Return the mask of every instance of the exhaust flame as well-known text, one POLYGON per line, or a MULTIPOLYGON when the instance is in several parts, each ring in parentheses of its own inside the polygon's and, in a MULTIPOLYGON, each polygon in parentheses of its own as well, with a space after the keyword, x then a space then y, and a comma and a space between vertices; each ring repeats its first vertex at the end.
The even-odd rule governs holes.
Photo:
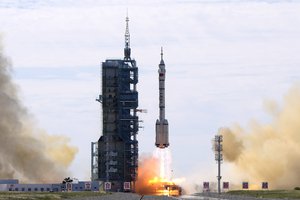
POLYGON ((69 140, 62 136, 48 135, 45 131, 41 130, 34 126, 33 122, 30 117, 30 115, 18 97, 18 88, 13 82, 10 74, 11 72, 9 61, 3 54, 3 50, 0 46, 0 132, 0 178, 13 178, 20 179, 24 182, 30 182, 34 181, 39 182, 46 182, 61 181, 67 174, 67 168, 74 158, 78 148, 73 147, 68 144, 69 140))
POLYGON ((171 155, 171 151, 167 148, 164 149, 156 148, 153 154, 154 157, 158 159, 159 165, 159 177, 162 179, 170 180, 172 178, 171 175, 171 162, 172 164, 171 155))
POLYGON ((290 90, 285 97, 282 107, 280 107, 273 102, 270 102, 266 104, 273 121, 267 124, 263 124, 256 121, 252 121, 250 129, 246 130, 237 125, 235 127, 222 129, 221 133, 224 137, 224 141, 223 145, 224 149, 224 160, 233 163, 235 168, 234 174, 239 174, 239 180, 248 180, 251 182, 259 183, 264 181, 268 181, 271 188, 292 188, 300 185, 300 128, 300 86, 296 85, 290 90))

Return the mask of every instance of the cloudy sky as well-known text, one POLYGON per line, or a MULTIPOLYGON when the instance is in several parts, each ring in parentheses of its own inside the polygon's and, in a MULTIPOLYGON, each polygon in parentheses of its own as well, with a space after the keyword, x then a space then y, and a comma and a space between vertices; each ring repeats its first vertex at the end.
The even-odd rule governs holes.
POLYGON ((155 122, 158 116, 158 79, 157 70, 160 59, 160 47, 163 46, 167 72, 166 93, 166 116, 169 121, 170 139, 173 162, 174 177, 192 176, 200 181, 215 177, 216 166, 211 148, 211 141, 220 127, 229 126, 239 122, 245 129, 253 118, 264 122, 270 120, 263 106, 266 100, 274 100, 281 102, 282 98, 289 88, 300 81, 300 1, 294 0, 191 0, 187 1, 175 0, 156 0, 150 1, 122 0, 0 0, 0 30, 6 54, 11 58, 14 69, 13 76, 20 89, 21 97, 33 116, 38 126, 46 130, 50 134, 61 134, 71 138, 71 143, 79 148, 79 152, 71 167, 74 177, 87 180, 90 176, 90 142, 97 140, 101 134, 101 113, 100 106, 95 100, 100 92, 100 64, 107 58, 123 58, 126 9, 129 10, 132 55, 137 61, 139 68, 139 92, 140 108, 147 109, 148 114, 140 114, 144 127, 139 133, 140 154, 154 152, 155 122))

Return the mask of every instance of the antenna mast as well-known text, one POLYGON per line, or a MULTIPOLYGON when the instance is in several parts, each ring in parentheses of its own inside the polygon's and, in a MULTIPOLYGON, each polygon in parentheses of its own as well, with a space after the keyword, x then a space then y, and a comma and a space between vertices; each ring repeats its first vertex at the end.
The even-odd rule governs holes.
POLYGON ((131 52, 130 45, 130 40, 129 25, 129 20, 128 13, 127 11, 126 22, 125 38, 124 58, 124 60, 131 60, 130 56, 131 52))

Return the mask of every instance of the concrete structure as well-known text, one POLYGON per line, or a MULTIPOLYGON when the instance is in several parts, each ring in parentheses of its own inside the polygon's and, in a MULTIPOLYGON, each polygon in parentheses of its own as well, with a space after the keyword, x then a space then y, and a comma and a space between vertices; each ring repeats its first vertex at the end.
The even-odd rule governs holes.
POLYGON ((17 179, 0 179, 0 184, 19 184, 19 180, 17 179))
POLYGON ((51 192, 72 191, 76 192, 77 191, 99 191, 99 182, 97 181, 82 181, 71 183, 64 184, 60 183, 48 184, 19 184, 19 183, 18 179, 17 182, 14 180, 0 180, 0 191, 8 191, 29 192, 51 192))
POLYGON ((102 63, 102 93, 97 100, 102 104, 102 111, 103 115, 102 122, 102 135, 97 143, 92 143, 92 160, 91 164, 92 168, 92 180, 98 180, 103 182, 107 186, 105 190, 114 191, 134 191, 134 184, 137 177, 138 161, 138 146, 137 135, 139 127, 139 123, 137 114, 138 100, 138 94, 136 86, 138 82, 138 70, 135 59, 131 59, 130 37, 128 24, 129 20, 127 16, 126 21, 124 59, 108 59, 102 63))
POLYGON ((157 119, 156 124, 156 138, 155 145, 160 148, 165 148, 169 146, 169 139, 168 126, 168 122, 166 118, 165 120, 165 79, 166 75, 165 64, 163 58, 163 51, 161 48, 161 60, 159 66, 158 72, 159 76, 159 119, 157 119))

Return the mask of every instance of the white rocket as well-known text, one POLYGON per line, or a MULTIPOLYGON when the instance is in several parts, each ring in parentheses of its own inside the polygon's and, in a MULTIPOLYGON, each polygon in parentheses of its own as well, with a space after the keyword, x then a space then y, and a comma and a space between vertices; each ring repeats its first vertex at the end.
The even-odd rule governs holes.
POLYGON ((169 139, 168 126, 168 122, 166 118, 165 120, 165 77, 166 73, 165 66, 163 59, 163 51, 161 47, 161 60, 159 66, 158 72, 159 76, 159 119, 156 120, 156 140, 155 145, 160 148, 165 148, 169 146, 169 139))

